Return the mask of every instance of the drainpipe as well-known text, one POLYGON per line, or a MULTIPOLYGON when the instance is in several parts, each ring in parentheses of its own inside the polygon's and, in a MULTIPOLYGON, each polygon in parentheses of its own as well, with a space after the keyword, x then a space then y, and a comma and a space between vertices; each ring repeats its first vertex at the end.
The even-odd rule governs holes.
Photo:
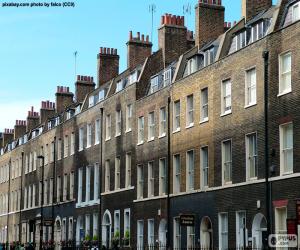
POLYGON ((171 170, 170 172, 171 164, 171 158, 170 139, 171 134, 170 123, 170 105, 171 99, 169 95, 168 100, 168 109, 167 107, 168 113, 168 153, 168 176, 167 195, 167 244, 166 248, 169 249, 171 249, 171 237, 170 239, 171 231, 171 227, 170 208, 170 186, 171 170))
POLYGON ((271 206, 270 201, 271 203, 269 176, 269 148, 268 121, 268 105, 269 101, 268 99, 269 95, 268 91, 269 75, 269 51, 264 51, 262 57, 263 55, 264 63, 264 126, 265 147, 264 151, 265 157, 265 186, 266 194, 265 192, 266 198, 266 205, 267 227, 267 235, 269 236, 271 232, 271 206))
POLYGON ((103 108, 100 108, 100 122, 101 120, 100 127, 100 159, 99 168, 100 166, 99 173, 99 197, 100 201, 99 208, 99 219, 98 217, 99 225, 99 230, 98 228, 99 234, 99 249, 102 249, 102 216, 101 218, 102 212, 102 201, 101 197, 102 189, 102 177, 103 161, 103 129, 103 108))
POLYGON ((11 181, 10 183, 11 175, 11 159, 10 157, 9 164, 9 174, 8 178, 9 176, 8 185, 8 197, 7 212, 7 225, 6 236, 7 248, 9 245, 9 220, 10 204, 10 187, 11 181))
POLYGON ((22 212, 23 196, 23 175, 24 159, 24 152, 22 152, 21 155, 21 172, 20 189, 20 203, 19 220, 19 241, 21 244, 22 238, 22 212))
POLYGON ((51 216, 52 220, 51 225, 51 240, 54 244, 54 226, 55 224, 54 219, 55 221, 54 214, 54 201, 56 197, 55 187, 56 179, 56 146, 56 136, 54 136, 54 141, 53 160, 53 174, 52 172, 53 180, 52 197, 52 205, 51 216))

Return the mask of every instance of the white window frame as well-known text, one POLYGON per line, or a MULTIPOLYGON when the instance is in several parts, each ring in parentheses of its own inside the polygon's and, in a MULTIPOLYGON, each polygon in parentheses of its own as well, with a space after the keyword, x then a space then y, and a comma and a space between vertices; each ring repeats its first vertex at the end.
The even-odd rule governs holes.
POLYGON ((295 4, 291 6, 292 10, 292 22, 295 22, 299 20, 300 18, 300 3, 298 2, 296 3, 295 4), (298 8, 298 12, 296 15, 295 10, 297 8, 298 8))
POLYGON ((228 248, 228 217, 228 213, 223 212, 218 214, 219 228, 219 249, 222 250, 227 250, 228 248), (226 245, 222 247, 223 237, 227 237, 224 240, 226 245), (226 225, 224 225, 225 229, 225 231, 222 230, 224 221, 225 223, 226 221, 226 225), (224 216, 226 217, 223 217, 224 216))
POLYGON ((122 113, 121 110, 117 110, 116 113, 116 121, 115 119, 116 125, 116 133, 115 135, 116 137, 121 135, 122 131, 121 122, 122 117, 122 113))
POLYGON ((173 193, 175 194, 180 193, 181 187, 181 158, 180 154, 174 154, 173 157, 173 193), (179 161, 178 160, 179 166, 178 164, 179 172, 177 170, 176 157, 178 157, 179 161))
POLYGON ((65 135, 64 138, 64 158, 68 157, 69 151, 69 141, 68 137, 69 139, 68 135, 65 135))
POLYGON ((236 211, 236 249, 243 249, 248 246, 248 233, 246 219, 247 217, 245 209, 240 211, 236 211), (241 228, 240 221, 241 217, 243 220, 243 224, 241 228), (246 246, 244 246, 244 237, 245 239, 246 246), (245 227, 245 231, 244 233, 244 229, 245 227))
POLYGON ((207 145, 200 147, 200 160, 201 178, 201 189, 205 189, 209 187, 209 147, 207 145), (207 162, 204 162, 204 150, 207 150, 207 162))
POLYGON ((186 128, 189 128, 194 126, 194 96, 193 94, 186 96, 186 128))
POLYGON ((129 233, 129 237, 130 235, 129 239, 127 247, 128 246, 130 245, 131 230, 130 229, 130 216, 131 218, 130 213, 131 213, 130 208, 126 208, 128 209, 124 209, 124 226, 123 235, 125 239, 126 231, 130 232, 129 233), (126 221, 127 220, 129 221, 126 221))
POLYGON ((176 100, 175 102, 174 100, 173 107, 173 132, 177 132, 180 131, 180 120, 181 116, 180 118, 181 107, 180 100, 176 100), (177 105, 178 103, 178 107, 177 105))
POLYGON ((187 192, 192 191, 195 189, 195 153, 193 149, 186 151, 186 190, 187 192), (193 165, 191 169, 191 166, 189 164, 189 154, 192 153, 193 161, 193 165), (192 178, 192 184, 190 180, 191 180, 192 178))
POLYGON ((209 109, 208 99, 209 95, 208 97, 208 87, 204 88, 203 88, 200 93, 201 99, 201 105, 200 109, 201 107, 200 116, 200 123, 207 122, 209 119, 209 111, 208 107, 209 109), (206 93, 207 98, 206 102, 204 102, 205 98, 204 96, 206 93), (207 113, 207 115, 206 116, 203 114, 207 113), (207 110, 206 112, 204 111, 207 110))
POLYGON ((149 249, 150 249, 154 248, 155 242, 155 224, 154 219, 148 219, 148 238, 147 236, 148 240, 148 245, 149 249))
POLYGON ((101 131, 101 124, 100 119, 96 119, 95 124, 95 145, 98 145, 100 143, 101 131))
POLYGON ((142 220, 137 220, 137 249, 144 249, 144 221, 142 220))
MULTIPOLYGON (((258 157, 257 132, 253 132, 253 133, 246 134, 246 173, 247 173, 246 178, 248 180, 256 180, 258 175, 258 157), (253 152, 253 155, 250 155, 250 146, 251 148, 250 142, 251 144, 250 137, 255 136, 255 144, 256 152, 253 152), (254 174, 255 172, 254 176, 251 176, 251 174, 253 171, 253 169, 251 172, 251 166, 252 166, 251 162, 254 162, 254 174)), ((254 149, 252 146, 252 150, 254 149)))
POLYGON ((119 238, 121 236, 120 233, 120 223, 121 219, 120 214, 120 210, 115 210, 114 213, 114 233, 113 237, 116 238, 116 233, 118 230, 119 234, 119 238))
POLYGON ((127 152, 126 155, 126 168, 125 183, 125 187, 127 188, 131 187, 131 168, 132 156, 131 152, 127 152))
POLYGON ((111 139, 111 128, 112 130, 111 125, 111 115, 109 114, 106 115, 105 123, 106 127, 105 125, 105 135, 106 141, 111 139))
POLYGON ((222 141, 222 184, 224 185, 231 184, 232 182, 232 141, 233 140, 230 139, 222 141), (226 161, 225 163, 225 145, 226 143, 230 143, 230 161, 226 161), (229 167, 230 172, 229 174, 229 178, 230 179, 226 180, 226 176, 225 171, 227 167, 229 167), (227 164, 228 166, 226 166, 227 164))
POLYGON ((144 196, 143 192, 144 194, 144 174, 143 165, 138 165, 137 168, 137 199, 143 199, 144 196))
POLYGON ((161 107, 159 113, 159 136, 160 138, 166 136, 166 128, 167 120, 166 122, 167 116, 166 107, 161 107))
POLYGON ((167 159, 165 158, 160 158, 159 161, 159 195, 161 196, 166 195, 167 191, 167 159))
POLYGON ((279 126, 280 138, 280 174, 283 175, 291 174, 293 173, 294 163, 293 159, 294 155, 294 127, 292 122, 287 122, 289 123, 282 124, 279 126), (284 133, 286 133, 286 131, 285 131, 288 126, 291 126, 293 139, 293 144, 291 148, 284 148, 283 143, 284 145, 284 133), (292 165, 291 170, 287 170, 286 167, 286 155, 288 151, 291 151, 292 159, 292 165))
POLYGON ((232 112, 232 84, 231 79, 226 79, 221 82, 221 116, 229 114, 233 113, 232 112), (230 84, 230 93, 226 93, 226 84, 230 84), (229 99, 231 105, 227 107, 226 106, 226 100, 229 99))
POLYGON ((174 231, 173 235, 174 239, 173 237, 174 247, 176 249, 181 249, 181 230, 180 221, 179 217, 175 217, 173 220, 173 233, 174 231))
POLYGON ((71 134, 71 143, 70 141, 71 145, 69 146, 71 146, 70 151, 70 155, 74 155, 75 151, 75 134, 73 131, 71 134))
POLYGON ((257 75, 256 68, 254 67, 251 68, 245 71, 245 107, 249 107, 254 105, 257 104, 257 75), (251 80, 252 80, 251 75, 253 71, 255 75, 255 81, 253 84, 251 80), (252 90, 254 89, 255 96, 253 97, 252 96, 252 90), (251 99, 253 98, 253 100, 251 99))
POLYGON ((86 148, 90 148, 92 144, 92 124, 90 123, 88 124, 87 125, 87 135, 86 140, 87 140, 86 144, 86 148))
POLYGON ((188 226, 186 227, 187 233, 187 249, 195 249, 195 226, 188 226))
POLYGON ((148 141, 150 141, 154 140, 155 136, 155 114, 153 110, 152 112, 148 113, 148 141))
POLYGON ((151 161, 149 162, 148 163, 148 198, 154 197, 155 188, 155 184, 154 169, 154 163, 155 162, 151 161))
POLYGON ((120 173, 120 165, 121 163, 120 156, 119 156, 115 158, 115 190, 119 190, 120 188, 120 178, 121 180, 120 173))
POLYGON ((291 51, 287 51, 279 55, 279 94, 278 94, 279 96, 282 95, 292 92, 292 55, 291 51), (282 71, 284 57, 287 57, 285 56, 290 56, 291 64, 291 69, 285 72, 282 71), (282 89, 283 81, 283 75, 289 75, 290 73, 290 80, 291 80, 288 84, 290 85, 285 89, 282 89))
POLYGON ((275 233, 278 234, 287 234, 287 227, 286 223, 287 215, 287 207, 285 206, 281 207, 275 207, 275 233), (279 225, 281 224, 279 220, 280 215, 279 212, 283 212, 284 214, 284 219, 283 217, 282 222, 285 222, 284 225, 279 225), (283 228, 280 227, 283 226, 283 228))
POLYGON ((107 160, 105 162, 105 192, 109 192, 110 190, 110 162, 111 161, 107 160))
POLYGON ((140 116, 138 119, 138 145, 141 144, 145 143, 144 142, 144 125, 145 127, 144 120, 144 116, 140 116))
POLYGON ((78 151, 82 151, 84 147, 83 142, 84 132, 84 128, 82 127, 80 128, 79 129, 79 146, 78 151))
POLYGON ((132 104, 128 104, 126 107, 126 132, 130 132, 132 129, 132 114, 133 116, 132 111, 133 106, 132 104))

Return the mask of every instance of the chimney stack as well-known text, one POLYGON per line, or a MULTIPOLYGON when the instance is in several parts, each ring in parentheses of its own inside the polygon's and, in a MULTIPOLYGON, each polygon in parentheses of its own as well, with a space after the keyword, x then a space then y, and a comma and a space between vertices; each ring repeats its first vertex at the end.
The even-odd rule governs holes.
POLYGON ((98 87, 107 82, 115 77, 119 74, 119 56, 117 53, 117 49, 101 47, 100 52, 97 56, 97 66, 98 82, 97 80, 98 87))
POLYGON ((47 101, 43 101, 41 102, 40 117, 40 124, 41 124, 47 121, 47 120, 55 115, 55 103, 51 102, 48 99, 47 101))
POLYGON ((3 149, 8 143, 11 143, 14 139, 14 130, 12 129, 5 129, 3 134, 2 145, 3 149))
POLYGON ((195 40, 196 46, 202 47, 206 44, 218 38, 222 34, 224 33, 224 21, 225 9, 222 5, 222 0, 199 0, 199 1, 195 8, 196 28, 195 40))
POLYGON ((69 87, 57 86, 56 99, 56 112, 58 113, 62 113, 66 108, 66 107, 70 106, 73 102, 73 98, 74 94, 73 93, 69 91, 69 87))
POLYGON ((167 65, 171 63, 175 60, 182 54, 189 49, 189 43, 187 37, 187 28, 185 27, 184 16, 177 16, 169 14, 165 14, 165 15, 161 17, 161 26, 158 30, 158 39, 159 47, 163 52, 165 64, 167 65))
POLYGON ((30 111, 28 111, 27 122, 27 127, 26 131, 28 132, 34 128, 36 128, 39 124, 39 113, 34 111, 34 107, 32 106, 30 111))
POLYGON ((131 69, 135 68, 138 65, 144 63, 145 59, 151 55, 152 51, 152 44, 149 40, 149 36, 147 35, 145 40, 145 36, 143 33, 140 37, 140 32, 137 32, 137 36, 133 38, 132 31, 130 31, 129 34, 129 40, 127 43, 127 67, 131 69))
POLYGON ((242 0, 242 16, 245 18, 246 22, 247 22, 263 11, 266 10, 268 10, 271 6, 272 8, 272 0, 242 0))
POLYGON ((16 120, 16 123, 14 127, 14 140, 15 140, 23 136, 26 132, 26 121, 24 120, 16 120))
POLYGON ((87 76, 77 75, 77 80, 75 84, 76 92, 75 90, 76 101, 79 102, 83 102, 86 96, 95 89, 94 77, 87 76))

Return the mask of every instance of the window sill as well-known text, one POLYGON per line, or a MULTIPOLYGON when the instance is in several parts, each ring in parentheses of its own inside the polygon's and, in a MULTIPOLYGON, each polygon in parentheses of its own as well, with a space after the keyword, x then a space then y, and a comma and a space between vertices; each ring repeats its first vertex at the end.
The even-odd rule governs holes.
POLYGON ((224 182, 223 185, 224 186, 232 185, 232 181, 228 181, 230 182, 224 182))
POLYGON ((228 111, 220 115, 222 117, 232 114, 232 113, 231 109, 230 111, 228 111))
POLYGON ((137 146, 143 145, 144 143, 144 141, 142 141, 138 143, 137 146))
POLYGON ((83 151, 83 148, 82 148, 77 151, 79 152, 83 151))
POLYGON ((133 131, 130 129, 126 130, 125 133, 128 133, 133 131))
POLYGON ((87 149, 91 148, 91 145, 87 145, 89 146, 86 146, 86 150, 87 149))
POLYGON ((290 172, 284 172, 279 175, 283 176, 289 175, 293 174, 293 171, 288 171, 290 172))
POLYGON ((121 133, 117 134, 116 133, 115 138, 122 136, 121 135, 121 133))
POLYGON ((149 138, 147 142, 151 142, 154 141, 154 137, 150 138, 149 138))
POLYGON ((105 140, 106 142, 112 139, 110 138, 106 138, 105 140))
POLYGON ((255 177, 250 177, 252 178, 248 178, 247 181, 248 182, 252 182, 257 180, 259 178, 255 177))
POLYGON ((203 124, 208 122, 210 120, 207 118, 205 119, 204 119, 199 122, 199 124, 203 124))
POLYGON ((190 128, 194 127, 194 123, 190 123, 190 124, 186 126, 186 129, 190 129, 190 128))
POLYGON ((97 141, 97 143, 96 141, 94 145, 96 145, 100 144, 100 141, 97 141))
POLYGON ((257 103, 251 103, 253 104, 248 104, 244 106, 244 109, 247 109, 257 105, 257 103))
POLYGON ((164 133, 158 137, 160 139, 166 137, 166 133, 164 133))
POLYGON ((289 90, 278 94, 277 97, 280 97, 288 94, 292 92, 292 90, 289 90))
POLYGON ((178 128, 172 132, 174 134, 180 132, 181 130, 182 129, 178 128))

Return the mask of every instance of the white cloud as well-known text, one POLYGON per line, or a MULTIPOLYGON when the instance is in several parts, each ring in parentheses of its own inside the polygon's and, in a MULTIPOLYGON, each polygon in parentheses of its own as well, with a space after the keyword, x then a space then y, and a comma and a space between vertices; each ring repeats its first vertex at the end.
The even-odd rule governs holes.
POLYGON ((26 120, 28 112, 31 108, 31 106, 34 106, 35 110, 35 111, 39 112, 40 106, 40 100, 14 100, 14 102, 12 102, 0 103, 0 132, 1 132, 6 128, 13 128, 16 120, 26 120))

